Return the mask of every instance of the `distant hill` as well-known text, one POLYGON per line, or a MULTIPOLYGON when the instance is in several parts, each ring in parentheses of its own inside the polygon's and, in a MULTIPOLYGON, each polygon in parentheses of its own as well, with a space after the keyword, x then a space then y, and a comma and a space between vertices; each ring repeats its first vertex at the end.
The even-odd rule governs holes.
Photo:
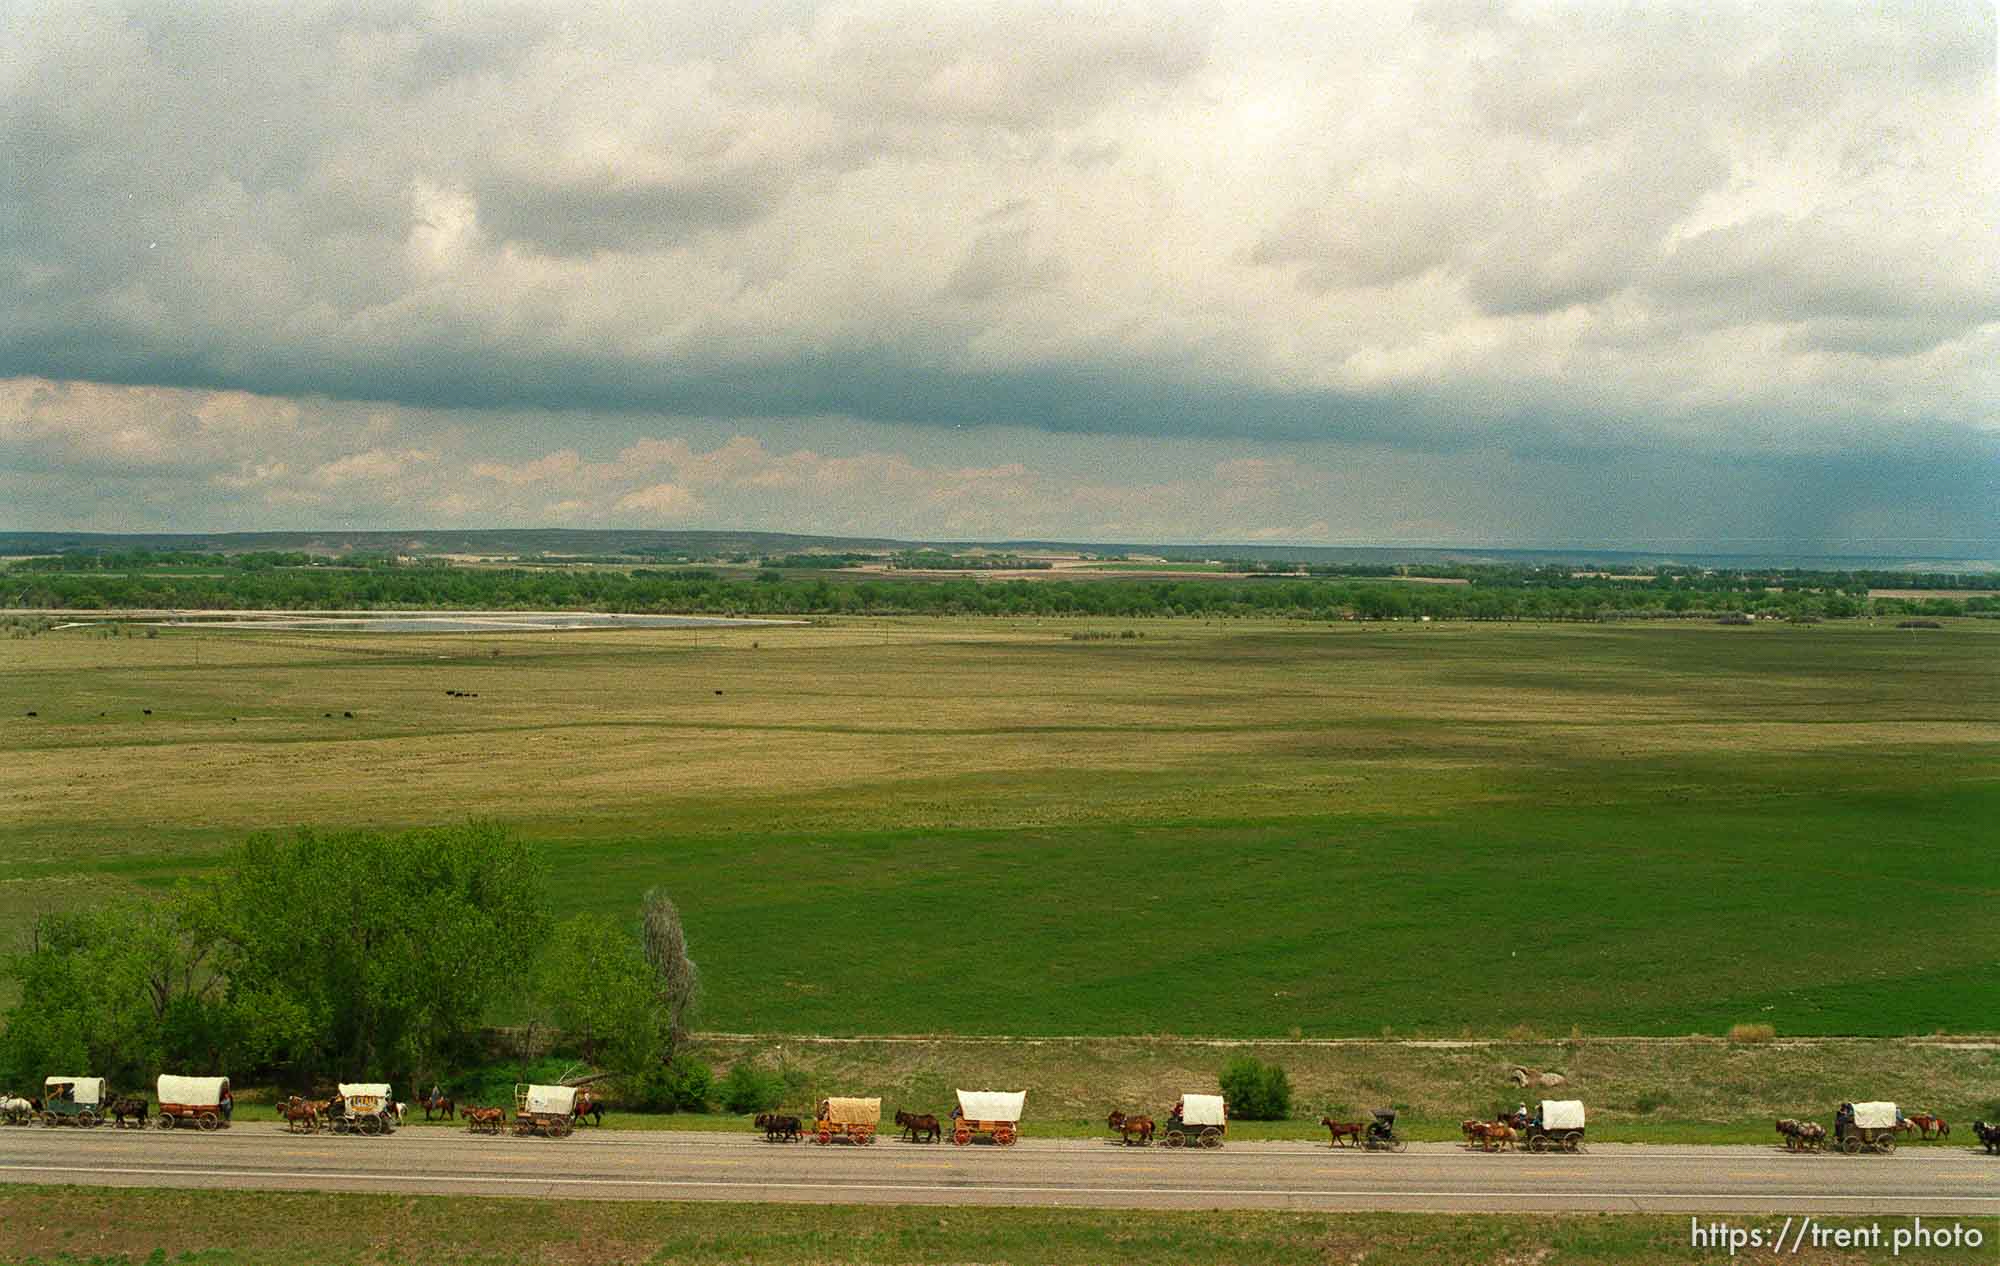
POLYGON ((1769 553, 1652 552, 1615 549, 1502 549, 1475 547, 1388 547, 1261 544, 1172 544, 1133 542, 908 540, 749 531, 697 531, 524 528, 520 529, 183 533, 0 532, 0 555, 43 554, 85 549, 147 549, 214 552, 297 551, 335 555, 351 553, 519 555, 686 556, 703 559, 740 554, 758 557, 808 552, 888 552, 917 549, 1084 553, 1105 556, 1138 554, 1172 560, 1226 559, 1315 564, 1484 563, 1526 566, 1603 564, 1611 568, 1676 563, 1731 569, 1774 568, 1980 572, 1996 571, 1996 562, 1961 559, 1769 553))

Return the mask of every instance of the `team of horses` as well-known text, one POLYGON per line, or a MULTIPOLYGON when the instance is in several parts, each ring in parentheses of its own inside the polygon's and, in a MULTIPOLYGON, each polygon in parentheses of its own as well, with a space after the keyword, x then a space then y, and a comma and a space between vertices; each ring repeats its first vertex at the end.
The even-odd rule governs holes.
POLYGON ((1775 1122, 1776 1132, 1781 1136, 1788 1151, 1819 1151, 1824 1149, 1828 1133, 1826 1127, 1814 1121, 1803 1121, 1787 1118, 1775 1122))

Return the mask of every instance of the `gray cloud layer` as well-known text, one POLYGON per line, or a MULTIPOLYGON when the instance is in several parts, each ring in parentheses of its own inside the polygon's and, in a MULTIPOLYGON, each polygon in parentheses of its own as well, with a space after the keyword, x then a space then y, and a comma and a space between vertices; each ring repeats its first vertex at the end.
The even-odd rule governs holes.
MULTIPOLYGON (((1151 437, 1192 446, 1294 444, 1312 461, 1337 464, 1342 446, 1457 461, 1476 453, 1582 469, 1628 456, 1715 472, 1748 461, 1850 500, 1914 462, 1900 485, 1988 488, 2000 450, 1993 10, 1968 2, 1879 7, 1426 4, 1410 7, 825 4, 477 7, 445 17, 415 5, 51 4, 15 10, 0 79, 0 376, 149 386, 166 415, 209 392, 381 402, 410 452, 455 451, 425 424, 473 435, 527 410, 556 432, 535 458, 671 432, 676 418, 738 419, 776 454, 807 418, 1017 436, 1151 437)), ((21 471, 50 458, 33 417, 0 418, 0 459, 21 471)), ((1942 493, 1947 535, 1993 535, 1994 511, 1942 493)), ((329 426, 370 410, 311 410, 329 426)))

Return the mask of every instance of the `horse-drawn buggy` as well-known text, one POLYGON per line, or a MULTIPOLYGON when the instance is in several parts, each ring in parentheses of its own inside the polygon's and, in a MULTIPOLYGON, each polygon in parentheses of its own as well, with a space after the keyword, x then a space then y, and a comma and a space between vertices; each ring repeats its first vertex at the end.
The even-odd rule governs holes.
POLYGON ((961 1146, 969 1144, 976 1135, 985 1134, 998 1146, 1010 1146, 1017 1140, 1026 1092, 968 1091, 958 1090, 952 1125, 952 1142, 961 1146))
POLYGON ((83 1128, 90 1128, 102 1123, 106 1116, 104 1079, 63 1075, 46 1077, 40 1121, 45 1126, 71 1125, 83 1128))
POLYGON ((1855 1155, 1870 1149, 1885 1155, 1894 1153, 1901 1114, 1894 1102, 1842 1103, 1836 1114, 1833 1134, 1835 1146, 1848 1155, 1855 1155))
POLYGON ((1364 1149, 1401 1153, 1407 1150, 1408 1144, 1394 1129, 1398 1114, 1392 1109, 1376 1109, 1371 1112, 1372 1119, 1357 1140, 1364 1149))
POLYGON ((160 1129, 171 1129, 184 1124, 208 1131, 229 1127, 234 1102, 229 1080, 225 1077, 191 1077, 162 1074, 157 1083, 159 1104, 158 1125, 160 1129))
POLYGON ((393 1132, 396 1123, 395 1108, 390 1085, 386 1083, 340 1083, 328 1113, 331 1129, 337 1134, 383 1135, 393 1132))
POLYGON ((1583 1146, 1586 1121, 1585 1106, 1581 1101, 1562 1101, 1542 1100, 1537 1113, 1524 1124, 1516 1123, 1526 1147, 1530 1152, 1543 1153, 1553 1150, 1576 1152, 1583 1146))
POLYGON ((830 1098, 819 1101, 812 1134, 815 1142, 822 1145, 829 1144, 837 1138, 844 1138, 858 1145, 872 1144, 875 1140, 881 1114, 880 1098, 830 1098))
POLYGON ((1183 1094, 1169 1118, 1163 1140, 1168 1148, 1191 1146, 1214 1149, 1222 1147, 1227 1126, 1227 1106, 1223 1096, 1206 1094, 1183 1094))
POLYGON ((578 1088, 573 1086, 527 1085, 517 1084, 515 1088, 516 1105, 514 1131, 517 1135, 539 1135, 550 1138, 562 1138, 573 1131, 578 1088))

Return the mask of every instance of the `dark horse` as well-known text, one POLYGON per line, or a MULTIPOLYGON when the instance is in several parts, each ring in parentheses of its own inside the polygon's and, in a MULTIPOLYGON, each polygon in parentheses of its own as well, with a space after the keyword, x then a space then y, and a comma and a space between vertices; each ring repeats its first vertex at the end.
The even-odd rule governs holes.
POLYGON ((112 1117, 117 1128, 122 1128, 126 1125, 127 1117, 135 1118, 135 1124, 143 1129, 148 1121, 149 1106, 146 1098, 133 1096, 121 1096, 113 1099, 107 1106, 107 1112, 112 1117))
POLYGON ((941 1138, 941 1128, 938 1118, 932 1114, 915 1114, 899 1110, 895 1115, 895 1122, 909 1138, 910 1142, 939 1142, 941 1138))
POLYGON ((419 1103, 424 1110, 426 1122, 432 1121, 434 1112, 443 1119, 448 1120, 456 1119, 456 1106, 453 1099, 433 1090, 431 1094, 420 1096, 419 1103))
POLYGON ((754 1125, 765 1131, 767 1140, 771 1142, 796 1141, 801 1137, 802 1124, 798 1116, 761 1113, 754 1118, 754 1125))
POLYGON ((579 1124, 586 1115, 590 1116, 594 1125, 601 1126, 605 1109, 600 1101, 595 1100, 587 1091, 578 1094, 574 1101, 572 1112, 572 1123, 579 1124))
POLYGON ((1989 1153, 2000 1153, 2000 1125, 1990 1125, 1982 1120, 1974 1122, 1973 1127, 1974 1132, 1989 1153))

